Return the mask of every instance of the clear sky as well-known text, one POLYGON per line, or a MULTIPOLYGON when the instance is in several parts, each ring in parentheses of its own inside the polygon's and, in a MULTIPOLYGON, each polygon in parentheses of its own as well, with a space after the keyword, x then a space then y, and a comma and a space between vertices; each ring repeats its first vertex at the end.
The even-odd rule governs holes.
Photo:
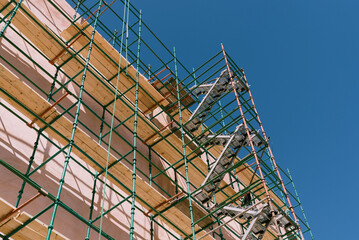
POLYGON ((224 43, 226 50, 241 68, 245 68, 264 127, 271 137, 272 146, 276 158, 282 168, 288 167, 291 171, 315 237, 315 239, 359 239, 357 230, 359 211, 356 205, 359 201, 358 185, 359 181, 358 171, 359 163, 357 152, 359 132, 358 122, 359 86, 358 76, 359 64, 359 0, 316 0, 247 0, 217 1, 211 0, 179 1, 139 0, 131 2, 139 9, 143 9, 143 19, 163 42, 169 47, 175 46, 178 58, 190 69, 199 65, 220 50, 220 43, 224 43))

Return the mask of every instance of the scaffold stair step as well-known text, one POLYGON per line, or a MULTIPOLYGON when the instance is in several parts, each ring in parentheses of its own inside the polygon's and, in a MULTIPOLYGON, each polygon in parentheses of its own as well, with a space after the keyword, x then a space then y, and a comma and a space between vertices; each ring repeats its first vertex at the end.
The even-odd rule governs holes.
MULTIPOLYGON (((192 121, 187 124, 187 129, 192 132, 198 129, 199 125, 203 122, 205 118, 208 114, 217 100, 222 94, 233 90, 230 77, 227 70, 223 70, 218 78, 211 84, 206 84, 195 86, 191 88, 193 93, 199 96, 200 95, 205 94, 202 100, 197 107, 190 118, 192 121)), ((237 91, 243 92, 245 89, 243 85, 241 84, 239 80, 233 80, 234 85, 237 91)))
MULTIPOLYGON (((259 240, 263 238, 264 234, 269 226, 272 218, 269 206, 266 205, 259 209, 247 210, 251 206, 243 207, 228 205, 216 211, 216 216, 219 217, 226 216, 230 217, 234 217, 239 216, 237 217, 241 219, 250 223, 244 234, 242 240, 254 239, 259 240), (245 214, 240 214, 243 213, 245 214)), ((218 206, 214 206, 215 211, 218 206)))

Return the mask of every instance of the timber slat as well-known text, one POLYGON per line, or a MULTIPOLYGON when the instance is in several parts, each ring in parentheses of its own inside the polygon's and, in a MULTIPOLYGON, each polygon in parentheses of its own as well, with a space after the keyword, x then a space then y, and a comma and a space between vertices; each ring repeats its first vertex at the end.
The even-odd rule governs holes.
MULTIPOLYGON (((51 105, 35 92, 27 85, 10 72, 7 68, 0 64, 0 87, 13 97, 19 101, 26 99, 26 101, 22 103, 29 111, 15 102, 8 97, 4 93, 0 92, 0 96, 11 104, 28 118, 32 119, 33 115, 28 111, 34 112, 40 115, 40 109, 46 109, 51 105)), ((105 168, 107 159, 107 150, 99 144, 84 132, 78 128, 74 138, 74 143, 94 159, 95 163, 88 158, 80 151, 76 148, 73 148, 73 152, 85 162, 98 171, 103 170, 97 164, 105 168)), ((136 193, 139 201, 148 211, 151 208, 145 204, 154 207, 167 200, 164 196, 146 182, 139 177, 136 178, 136 193)), ((191 223, 189 211, 185 212, 181 210, 186 208, 181 205, 186 205, 186 201, 183 201, 161 214, 170 221, 176 223, 176 226, 186 233, 191 235, 191 223)), ((122 185, 110 177, 110 181, 129 194, 128 189, 132 189, 132 171, 120 161, 108 171, 115 177, 121 180, 122 185)), ((71 136, 72 124, 67 118, 63 116, 51 124, 52 128, 64 135, 68 139, 65 139, 49 128, 44 129, 48 134, 64 145, 68 144, 68 140, 71 136)), ((206 214, 202 210, 194 206, 196 215, 194 216, 197 220, 206 214)), ((204 226, 212 221, 207 218, 198 225, 203 226, 204 226)), ((59 112, 53 111, 51 115, 47 119, 51 119, 59 115, 59 112)), ((116 158, 110 153, 109 163, 116 161, 116 158)), ((177 229, 173 228, 177 233, 182 234, 177 229)), ((197 225, 195 229, 200 229, 197 225)), ((212 239, 210 236, 208 239, 212 239)))
MULTIPOLYGON (((48 226, 40 221, 36 219, 30 223, 14 234, 11 238, 18 240, 30 240, 39 239, 37 240, 45 239, 48 231, 48 226)), ((0 222, 0 232, 6 235, 12 232, 22 225, 32 217, 25 212, 21 211, 17 211, 12 215, 8 218, 0 222)), ((16 208, 10 204, 6 201, 0 197, 0 219, 13 211, 16 208)), ((55 230, 53 230, 50 240, 67 240, 69 239, 59 233, 55 230)))

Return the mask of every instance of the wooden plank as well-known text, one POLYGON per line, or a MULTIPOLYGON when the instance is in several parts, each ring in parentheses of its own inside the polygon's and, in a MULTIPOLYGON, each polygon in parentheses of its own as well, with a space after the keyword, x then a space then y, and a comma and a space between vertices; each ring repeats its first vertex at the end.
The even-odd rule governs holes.
MULTIPOLYGON (((0 199, 0 219, 2 219, 4 217, 13 210, 13 207, 1 198, 0 199)), ((0 222, 0 226, 1 224, 3 222, 0 222)))
MULTIPOLYGON (((20 80, 6 68, 0 64, 0 87, 18 100, 24 101, 23 105, 27 107, 30 111, 39 111, 36 109, 45 109, 50 105, 43 98, 36 93, 28 86, 20 80)), ((99 164, 106 167, 107 154, 107 150, 101 146, 94 140, 89 137, 86 133, 79 129, 76 132, 74 140, 75 144, 83 150, 99 164)), ((151 209, 145 203, 153 207, 167 200, 166 198, 146 182, 137 176, 136 185, 136 193, 141 200, 139 201, 147 210, 151 209)), ((191 221, 189 217, 189 208, 183 207, 189 202, 185 200, 163 213, 163 216, 173 223, 189 235, 191 232, 191 221), (187 212, 182 210, 187 208, 187 212)), ((121 183, 132 190, 132 171, 120 161, 108 171, 121 181, 121 183)), ((69 139, 71 135, 72 123, 65 117, 61 117, 56 121, 51 126, 69 139)), ((73 148, 73 153, 82 159, 91 166, 98 171, 102 169, 89 159, 76 148, 73 148)), ((26 116, 31 118, 32 116, 27 110, 12 101, 4 94, 0 93, 1 97, 13 104, 13 106, 26 116)), ((44 130, 62 144, 65 145, 69 142, 61 137, 53 131, 48 128, 44 130)), ((204 216, 205 212, 194 205, 195 220, 204 216)), ((198 229, 212 222, 208 217, 195 228, 198 229)), ((109 179, 115 184, 124 191, 128 192, 126 188, 113 179, 109 179)), ((54 111, 47 119, 51 119, 59 115, 58 111, 54 111)), ((111 154, 109 161, 111 163, 117 159, 111 154)), ((181 234, 177 229, 173 229, 178 233, 181 234)))
MULTIPOLYGON (((31 228, 25 227, 20 231, 14 234, 13 237, 15 239, 44 239, 47 238, 43 236, 32 230, 31 228)), ((24 224, 21 221, 17 220, 18 215, 16 217, 11 219, 4 224, 4 225, 0 227, 0 232, 4 233, 5 234, 9 234, 13 231, 19 227, 20 227, 24 224)), ((25 218, 23 214, 22 219, 23 220, 27 221, 26 220, 30 219, 30 217, 25 215, 25 218)), ((46 229, 47 229, 45 225, 44 227, 46 229)))
MULTIPOLYGON (((165 95, 169 102, 174 103, 178 101, 177 96, 177 88, 175 79, 171 76, 168 80, 163 82, 159 80, 155 80, 152 85, 153 85, 164 97, 165 95)), ((187 108, 194 104, 196 102, 195 101, 190 94, 189 96, 188 93, 182 85, 180 83, 179 89, 180 97, 182 105, 187 108)), ((178 111, 178 106, 174 105, 175 106, 167 111, 171 112, 173 111, 176 112, 178 111)))
MULTIPOLYGON (((36 219, 30 223, 23 228, 11 237, 17 240, 18 239, 30 240, 37 239, 46 239, 48 229, 47 225, 36 219)), ((18 211, 9 218, 4 220, 5 221, 0 222, 0 230, 4 235, 9 234, 22 225, 32 217, 25 212, 18 211)), ((1 218, 13 211, 16 208, 4 200, 5 199, 0 198, 0 218, 1 218)), ((55 230, 52 230, 51 240, 65 240, 69 238, 67 238, 59 233, 55 230)))
MULTIPOLYGON (((24 5, 21 6, 26 10, 26 13, 19 8, 11 23, 16 26, 23 35, 27 37, 30 41, 50 59, 54 59, 66 46, 63 44, 56 41, 57 37, 51 33, 51 31, 24 5), (45 31, 46 28, 48 32, 45 31)), ((101 79, 101 76, 92 70, 92 74, 90 73, 87 74, 85 89, 94 89, 96 93, 94 96, 104 105, 115 99, 113 95, 107 87, 114 90, 108 83, 104 81, 102 83, 97 79, 101 79)), ((157 101, 161 101, 161 105, 165 106, 169 103, 166 100, 162 101, 163 97, 147 81, 141 73, 139 76, 139 84, 146 90, 146 94, 141 88, 139 94, 139 108, 144 112, 153 107, 156 103, 147 95, 149 94, 157 101)), ((78 72, 82 70, 85 63, 78 56, 69 60, 71 56, 68 51, 59 58, 57 62, 59 65, 67 61, 68 61, 63 67, 64 71, 70 76, 74 77, 78 72)), ((105 47, 112 58, 118 61, 120 54, 114 49, 98 34, 96 34, 95 40, 101 47, 105 47)), ((120 86, 119 90, 123 92, 135 84, 123 73, 122 73, 119 80, 120 86)), ((94 63, 95 65, 102 64, 102 62, 109 62, 101 58, 99 62, 98 56, 102 56, 98 48, 94 47, 90 60, 90 64, 94 63)), ((134 88, 125 95, 134 102, 135 98, 135 88, 134 88)), ((135 79, 136 79, 136 70, 132 65, 128 70, 129 75, 135 79)), ((117 74, 117 69, 109 68, 113 70, 112 75, 106 74, 106 78, 110 78, 117 74)), ((9 1, 7 0, 0 0, 0 7, 4 7, 9 1)), ((82 74, 79 74, 74 80, 81 84, 82 74)), ((14 5, 12 4, 2 12, 6 15, 14 5)), ((123 64, 125 64, 125 59, 122 60, 123 64)), ((88 29, 90 32, 91 26, 88 29)), ((68 50, 72 53, 74 51, 68 50)))
MULTIPOLYGON (((109 80, 118 74, 118 63, 120 62, 121 69, 127 67, 127 73, 130 77, 126 76, 125 72, 120 73, 121 79, 119 82, 119 89, 121 92, 125 92, 135 84, 137 70, 115 49, 96 31, 94 38, 94 43, 91 53, 90 63, 109 80)), ((141 73, 139 73, 139 84, 142 88, 139 89, 139 109, 144 112, 145 112, 157 105, 155 101, 160 102, 162 106, 167 106, 168 101, 164 100, 162 95, 155 89, 141 73)), ((93 27, 89 26, 87 22, 81 24, 71 25, 60 34, 67 42, 80 31, 76 28, 84 29, 83 33, 88 36, 81 35, 73 44, 73 48, 77 50, 83 49, 80 53, 83 57, 87 57, 89 48, 89 38, 91 38, 93 27)), ((135 102, 135 88, 133 88, 125 94, 132 102, 135 102)), ((111 82, 116 83, 116 78, 111 82)))
MULTIPOLYGON (((51 31, 46 27, 48 26, 43 25, 37 17, 22 3, 22 7, 26 10, 27 14, 19 8, 16 14, 11 23, 29 40, 50 59, 53 59, 66 46, 55 41, 56 37, 51 32, 47 33, 45 30, 51 31), (35 20, 40 23, 38 24, 32 19, 36 19, 35 20), (27 15, 29 14, 32 18, 27 15)), ((109 90, 95 78, 96 77, 88 72, 86 80, 85 90, 90 90, 95 91, 95 96, 100 100, 101 104, 106 104, 113 100, 114 98, 109 90)), ((77 58, 73 58, 63 67, 65 72, 70 76, 74 77, 77 73, 83 69, 83 62, 77 58)), ((65 53, 60 59, 61 63, 69 59, 70 55, 65 53)), ((9 1, 7 0, 0 0, 0 7, 4 7, 9 1)), ((82 74, 79 74, 74 80, 81 84, 82 74)), ((2 12, 6 14, 11 10, 14 5, 12 4, 2 12)))

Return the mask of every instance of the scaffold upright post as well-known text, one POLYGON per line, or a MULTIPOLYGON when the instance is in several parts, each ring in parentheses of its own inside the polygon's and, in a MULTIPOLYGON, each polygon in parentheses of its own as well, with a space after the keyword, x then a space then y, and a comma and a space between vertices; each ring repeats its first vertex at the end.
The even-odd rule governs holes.
POLYGON ((100 8, 102 4, 103 0, 99 0, 99 11, 97 12, 92 33, 90 44, 85 66, 83 72, 79 95, 77 103, 77 107, 74 120, 73 125, 71 136, 66 156, 65 158, 63 170, 58 189, 58 192, 56 198, 52 215, 49 226, 48 227, 48 231, 46 239, 48 240, 50 239, 57 211, 59 204, 62 188, 64 184, 65 181, 65 177, 70 158, 72 149, 74 145, 74 138, 77 127, 80 112, 81 108, 82 98, 86 77, 87 72, 89 65, 94 38, 96 31, 95 33, 98 17, 100 12, 100 8))
MULTIPOLYGON (((252 139, 249 137, 249 141, 251 149, 252 149, 252 153, 254 156, 256 163, 264 189, 265 189, 266 197, 269 207, 270 205, 273 220, 276 228, 277 234, 279 237, 279 239, 281 239, 279 226, 278 225, 276 220, 275 219, 275 213, 271 200, 267 185, 262 171, 260 162, 255 149, 254 146, 252 139)), ((232 73, 230 69, 226 55, 223 44, 221 44, 222 49, 228 73, 231 80, 231 82, 238 106, 241 116, 247 135, 247 136, 250 136, 249 128, 246 121, 242 107, 242 105, 239 99, 237 91, 234 84, 233 79, 232 73)))

